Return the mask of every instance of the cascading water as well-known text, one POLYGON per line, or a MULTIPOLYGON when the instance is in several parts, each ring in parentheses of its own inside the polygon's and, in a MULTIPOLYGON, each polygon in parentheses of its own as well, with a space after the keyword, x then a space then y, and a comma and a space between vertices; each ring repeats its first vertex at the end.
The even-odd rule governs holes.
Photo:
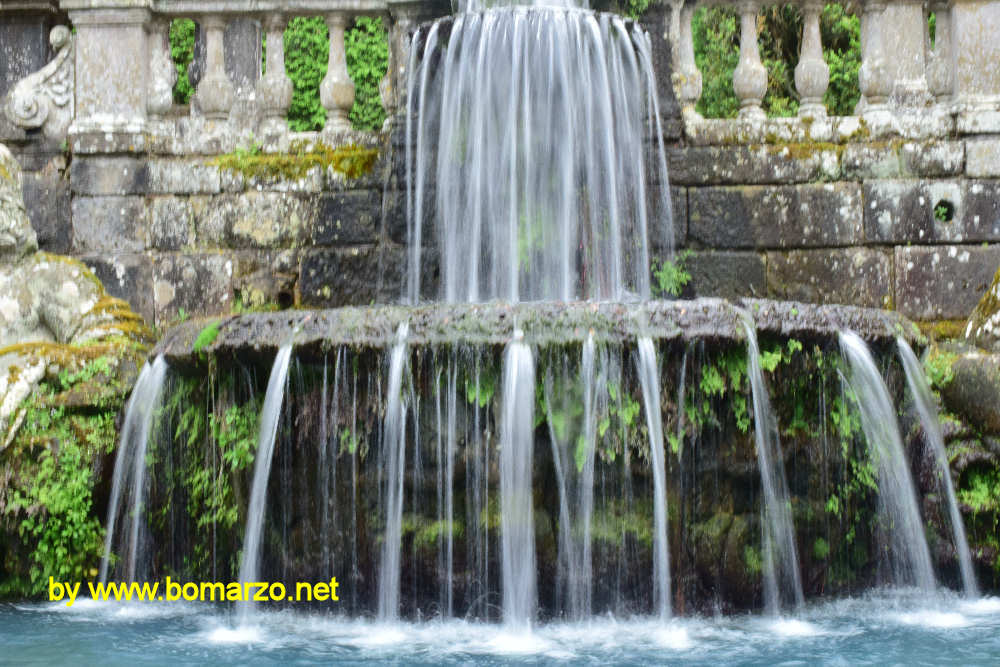
POLYGON ((437 22, 416 35, 409 66, 407 132, 409 267, 407 298, 412 304, 432 295, 423 293, 424 244, 435 230, 444 301, 452 302, 646 298, 650 296, 650 246, 667 255, 672 254, 673 234, 665 155, 647 33, 620 17, 577 9, 546 6, 497 8, 463 13, 437 22))
POLYGON ((937 411, 922 367, 908 343, 901 336, 897 341, 897 345, 909 388, 920 417, 926 439, 934 453, 939 472, 946 494, 953 534, 953 539, 962 578, 964 591, 967 597, 977 597, 979 593, 963 521, 958 507, 948 459, 945 449, 937 411))
POLYGON ((594 498, 595 454, 597 442, 597 401, 599 389, 606 385, 605 369, 608 362, 602 357, 600 375, 597 369, 597 347, 591 332, 582 348, 579 372, 574 379, 571 370, 564 367, 562 375, 555 384, 549 372, 545 385, 545 404, 559 499, 559 577, 571 618, 582 619, 591 616, 593 579, 591 533, 594 498), (574 414, 578 405, 582 412, 574 414))
POLYGON ((406 340, 408 328, 405 323, 400 325, 390 359, 386 414, 383 430, 383 457, 386 476, 385 489, 386 529, 382 548, 381 567, 378 589, 378 616, 380 620, 393 620, 398 617, 400 589, 400 569, 403 497, 403 483, 405 475, 406 411, 403 390, 403 375, 407 352, 406 340))
POLYGON ((517 330, 512 341, 508 344, 503 364, 502 413, 500 437, 501 564, 503 573, 503 615, 505 624, 517 628, 531 627, 536 604, 536 579, 532 471, 534 435, 535 371, 531 350, 523 341, 523 334, 517 330))
MULTIPOLYGON (((289 364, 293 348, 290 342, 280 348, 276 356, 269 379, 263 406, 261 411, 253 479, 243 543, 242 557, 239 572, 239 580, 242 590, 245 583, 259 581, 259 560, 264 519, 266 495, 275 443, 284 397, 289 364)), ((241 625, 246 624, 254 608, 253 600, 237 601, 238 620, 241 625)))
POLYGON ((649 437, 650 458, 654 482, 654 569, 653 574, 655 611, 662 620, 671 616, 670 591, 669 550, 667 528, 666 470, 659 383, 659 372, 654 346, 650 337, 639 337, 637 364, 649 437))
POLYGON ((879 473, 879 500, 883 526, 890 536, 890 543, 887 550, 897 585, 912 585, 929 592, 937 587, 911 475, 904 452, 896 415, 888 390, 866 344, 857 334, 851 331, 841 331, 840 336, 840 347, 849 369, 847 381, 856 398, 862 426, 879 473))
POLYGON ((741 310, 740 315, 747 338, 747 366, 752 395, 756 449, 764 498, 763 517, 763 544, 765 605, 770 614, 778 613, 783 603, 801 606, 804 600, 796 543, 777 422, 772 409, 762 371, 755 324, 747 312, 741 310))
POLYGON ((136 572, 139 553, 140 530, 145 486, 146 454, 150 430, 154 413, 160 402, 168 366, 162 355, 156 357, 151 366, 147 362, 141 370, 128 402, 113 474, 112 488, 108 511, 104 549, 99 572, 99 581, 107 581, 108 569, 118 516, 119 505, 123 496, 130 500, 130 518, 128 535, 125 544, 125 581, 136 581, 136 572), (127 473, 131 466, 131 476, 127 473))

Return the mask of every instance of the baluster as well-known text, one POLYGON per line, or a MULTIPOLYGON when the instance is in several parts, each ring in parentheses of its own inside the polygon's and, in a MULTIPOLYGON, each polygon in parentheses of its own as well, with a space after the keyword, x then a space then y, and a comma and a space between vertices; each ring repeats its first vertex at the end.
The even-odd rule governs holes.
POLYGON ((951 62, 952 39, 951 30, 951 10, 948 0, 936 0, 929 6, 936 16, 935 44, 930 56, 930 63, 928 69, 927 77, 930 90, 940 104, 949 101, 954 91, 954 80, 951 62))
POLYGON ((206 16, 200 21, 205 34, 206 61, 205 72, 196 89, 195 96, 198 106, 206 118, 216 120, 226 120, 233 104, 235 96, 235 89, 225 70, 224 35, 226 20, 221 16, 206 16))
POLYGON ((885 66, 883 54, 883 36, 881 30, 882 15, 885 8, 885 0, 866 0, 864 4, 861 25, 862 64, 859 70, 859 82, 862 98, 859 102, 856 113, 867 116, 882 114, 887 110, 887 100, 891 90, 891 83, 885 66))
POLYGON ((747 0, 736 5, 740 14, 741 31, 739 63, 734 72, 734 91, 740 102, 739 117, 749 119, 764 119, 765 114, 761 106, 767 87, 767 73, 761 61, 757 39, 757 16, 759 4, 754 0, 747 0))
POLYGON ((147 26, 149 34, 148 39, 149 47, 150 77, 148 81, 147 102, 147 112, 149 119, 154 125, 162 122, 165 116, 169 111, 173 102, 173 88, 177 78, 177 71, 170 57, 169 36, 170 20, 163 18, 155 18, 147 26))
POLYGON ((258 100, 263 116, 261 132, 264 136, 287 134, 287 112, 291 104, 293 89, 292 80, 286 75, 283 36, 287 23, 287 17, 278 13, 267 15, 263 22, 267 40, 266 71, 264 76, 258 80, 256 88, 258 100))
POLYGON ((799 117, 821 118, 826 116, 826 109, 822 100, 829 83, 829 68, 823 58, 819 19, 824 3, 820 0, 807 0, 803 7, 804 16, 803 37, 799 62, 795 69, 794 75, 796 88, 800 96, 799 117))
POLYGON ((350 129, 348 114, 353 105, 355 94, 355 86, 347 71, 344 35, 347 17, 344 13, 333 13, 325 16, 329 32, 329 56, 327 73, 320 86, 321 103, 327 111, 327 119, 324 133, 333 133, 345 131, 350 129))
POLYGON ((696 65, 693 46, 692 21, 695 10, 694 3, 684 3, 680 5, 674 4, 673 20, 675 24, 673 32, 677 37, 678 47, 674 71, 672 79, 678 101, 683 116, 701 119, 695 108, 702 93, 702 75, 696 65))

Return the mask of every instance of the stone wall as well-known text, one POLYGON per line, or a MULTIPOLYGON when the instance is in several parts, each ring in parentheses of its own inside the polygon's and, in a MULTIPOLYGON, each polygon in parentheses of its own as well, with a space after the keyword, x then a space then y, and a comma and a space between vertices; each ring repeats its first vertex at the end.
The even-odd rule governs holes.
MULTIPOLYGON (((283 87, 274 66, 275 80, 258 80, 257 101, 269 109, 268 120, 257 125, 240 115, 237 103, 230 110, 169 107, 169 77, 160 71, 168 5, 149 3, 122 28, 137 39, 134 52, 150 54, 149 81, 126 83, 90 67, 93 86, 141 89, 127 115, 111 119, 79 93, 70 104, 72 122, 67 131, 59 114, 35 129, 0 118, 0 141, 9 146, 25 168, 24 195, 42 248, 83 258, 114 292, 161 327, 184 315, 227 313, 238 304, 312 307, 394 302, 400 298, 406 258, 405 187, 401 108, 405 108, 406 37, 418 23, 447 10, 436 5, 390 0, 390 68, 384 94, 391 120, 383 133, 360 135, 341 128, 352 96, 323 98, 332 121, 320 135, 294 135, 281 125, 288 101, 270 105, 268 94, 283 87), (302 179, 248 178, 209 164, 221 154, 263 142, 265 152, 286 149, 292 140, 318 141, 334 146, 353 142, 379 146, 380 159, 371 173, 355 180, 316 167, 302 179)), ((916 320, 962 320, 969 314, 1000 263, 1000 105, 991 79, 975 80, 974 68, 958 71, 946 91, 934 77, 946 54, 941 39, 926 63, 927 94, 890 97, 893 104, 880 103, 878 81, 869 77, 862 88, 867 100, 857 116, 827 118, 821 106, 797 118, 763 119, 756 93, 741 92, 741 118, 705 121, 692 111, 702 89, 690 47, 690 13, 679 5, 654 3, 642 19, 651 35, 668 156, 678 248, 693 251, 686 263, 694 278, 684 295, 755 296, 894 308, 916 320)), ((239 22, 244 3, 200 7, 187 2, 183 9, 216 32, 207 67, 219 81, 235 57, 224 48, 221 27, 239 22)), ((106 23, 98 9, 69 0, 59 3, 81 27, 72 42, 77 83, 106 23)), ((46 27, 57 17, 55 3, 24 3, 44 6, 31 24, 46 27)), ((345 4, 326 7, 328 23, 343 32, 345 4)), ((957 30, 955 48, 976 53, 975 34, 957 30)), ((283 14, 270 22, 272 52, 280 40, 283 14)), ((883 67, 879 53, 868 48, 864 66, 883 67)), ((331 62, 343 69, 341 44, 331 43, 331 62)), ((9 30, 17 16, 0 10, 0 25, 9 30)), ((7 89, 25 73, 0 76, 7 89)), ((1000 15, 1000 3, 985 2, 985 13, 1000 15)), ((39 84, 40 95, 52 98, 51 86, 39 84)), ((865 26, 882 16, 864 14, 865 26)), ((299 11, 319 11, 301 1, 299 11)), ((753 64, 753 50, 740 54, 753 64)))

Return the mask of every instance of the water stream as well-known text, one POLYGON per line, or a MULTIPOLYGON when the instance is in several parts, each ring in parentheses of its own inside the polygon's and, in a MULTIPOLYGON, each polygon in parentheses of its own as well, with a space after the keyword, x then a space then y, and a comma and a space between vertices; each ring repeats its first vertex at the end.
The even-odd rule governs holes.
MULTIPOLYGON (((289 364, 293 348, 290 342, 280 348, 276 356, 268 382, 264 403, 261 411, 253 479, 251 488, 239 575, 241 590, 246 582, 259 582, 259 565, 267 490, 274 448, 286 386, 289 364)), ((235 603, 239 625, 246 625, 256 605, 251 599, 235 603)))
POLYGON ((917 408, 927 441, 934 453, 939 475, 945 490, 953 536, 953 540, 959 565, 965 594, 969 597, 978 597, 979 593, 963 521, 956 498, 950 467, 941 432, 939 418, 923 368, 908 343, 901 337, 896 341, 911 395, 917 408))
POLYGON ((500 427, 500 500, 501 522, 501 559, 503 590, 503 618, 506 625, 516 628, 528 628, 533 621, 536 603, 536 577, 532 471, 534 436, 535 381, 534 361, 530 347, 523 342, 523 334, 516 332, 514 340, 509 343, 504 357, 501 401, 502 419, 500 427))
POLYGON ((140 558, 140 528, 143 522, 142 512, 145 490, 146 454, 153 416, 160 403, 168 366, 163 356, 157 356, 152 365, 144 363, 126 406, 124 423, 122 427, 112 480, 112 489, 109 502, 104 549, 99 572, 99 582, 107 581, 115 531, 119 518, 119 506, 124 496, 129 502, 129 526, 128 535, 124 542, 125 558, 124 579, 129 582, 136 581, 137 564, 140 558))
POLYGON ((896 413, 884 381, 866 344, 857 334, 851 331, 841 331, 840 336, 841 351, 848 364, 847 382, 854 394, 869 448, 878 470, 880 511, 883 528, 890 538, 886 556, 891 564, 896 585, 916 587, 929 592, 936 588, 936 581, 908 462, 905 456, 896 413))
POLYGON ((755 325, 748 312, 740 311, 741 318, 747 338, 747 366, 752 395, 756 452, 760 471, 763 496, 763 544, 765 607, 772 614, 778 613, 784 603, 800 607, 804 600, 795 536, 777 421, 773 412, 762 370, 755 325))

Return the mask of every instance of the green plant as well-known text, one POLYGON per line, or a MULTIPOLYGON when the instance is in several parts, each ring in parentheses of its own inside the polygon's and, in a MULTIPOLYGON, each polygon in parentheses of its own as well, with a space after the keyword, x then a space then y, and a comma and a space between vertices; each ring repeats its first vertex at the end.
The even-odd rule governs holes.
POLYGON ((199 353, 214 342, 218 335, 221 324, 221 320, 217 320, 208 324, 200 331, 193 344, 192 349, 193 353, 199 353))
POLYGON ((317 167, 324 170, 330 168, 352 180, 372 172, 378 156, 378 149, 349 144, 335 148, 329 146, 322 142, 297 141, 292 143, 287 153, 264 153, 259 146, 236 150, 210 160, 208 164, 251 178, 286 179, 297 180, 303 178, 311 170, 317 167))
POLYGON ((381 128, 386 116, 385 111, 382 106, 379 85, 388 70, 388 36, 381 17, 358 17, 354 27, 345 34, 346 56, 348 71, 355 84, 355 102, 349 115, 353 127, 363 130, 377 130, 381 128))
POLYGON ((176 104, 185 105, 189 103, 194 90, 188 78, 188 70, 194 56, 195 22, 190 19, 177 19, 171 22, 169 33, 169 38, 171 57, 177 71, 177 79, 173 91, 173 97, 176 104))
POLYGON ((653 291, 655 296, 679 296, 684 288, 690 281, 692 277, 687 268, 687 262, 694 253, 690 250, 684 250, 676 255, 674 260, 663 259, 658 266, 654 263, 653 275, 656 281, 653 291))

